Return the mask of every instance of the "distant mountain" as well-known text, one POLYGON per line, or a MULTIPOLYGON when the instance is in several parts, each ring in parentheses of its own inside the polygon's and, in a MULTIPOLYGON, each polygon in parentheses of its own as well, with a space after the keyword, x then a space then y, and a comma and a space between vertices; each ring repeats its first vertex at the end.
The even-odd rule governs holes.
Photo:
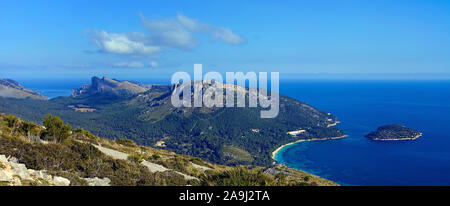
POLYGON ((89 85, 85 85, 78 89, 73 89, 71 96, 74 97, 87 96, 97 94, 104 94, 122 96, 130 96, 147 91, 149 89, 142 85, 141 85, 127 81, 122 81, 111 79, 104 77, 101 79, 97 77, 93 77, 91 81, 93 82, 89 85))
POLYGON ((17 82, 13 80, 9 79, 0 79, 0 96, 9 98, 26 99, 48 100, 48 98, 37 92, 29 89, 25 88, 17 82))
MULTIPOLYGON (((271 154, 273 150, 282 145, 299 139, 340 137, 344 135, 342 130, 329 126, 338 122, 337 118, 326 112, 321 111, 307 104, 280 94, 279 114, 276 118, 260 119, 260 112, 264 108, 238 107, 174 107, 171 103, 171 97, 176 85, 154 85, 147 87, 127 81, 112 80, 107 78, 100 79, 94 77, 91 85, 75 90, 71 97, 59 97, 45 102, 32 100, 21 100, 6 98, 0 99, 0 112, 15 114, 25 119, 40 122, 47 113, 57 115, 75 127, 87 129, 96 135, 112 139, 125 138, 133 140, 139 144, 162 148, 181 154, 200 157, 211 162, 229 165, 247 164, 262 165, 270 165, 273 161, 271 154), (288 131, 305 130, 296 136, 288 135, 288 131)), ((255 95, 246 88, 237 86, 236 91, 246 94, 247 104, 250 97, 255 99, 255 95)), ((213 86, 210 82, 204 82, 203 90, 213 86)), ((224 85, 230 87, 235 85, 224 85)))

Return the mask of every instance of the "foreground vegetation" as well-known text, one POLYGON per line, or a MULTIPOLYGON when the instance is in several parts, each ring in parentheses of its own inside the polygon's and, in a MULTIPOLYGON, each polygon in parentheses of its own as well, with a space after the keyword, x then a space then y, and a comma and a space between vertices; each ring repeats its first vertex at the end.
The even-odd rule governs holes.
POLYGON ((12 115, 0 114, 0 154, 17 158, 19 162, 24 163, 29 169, 46 170, 50 174, 64 177, 69 179, 72 185, 88 185, 83 178, 90 177, 109 178, 112 185, 207 185, 211 186, 230 185, 236 185, 243 186, 247 185, 260 186, 283 185, 335 185, 335 183, 313 175, 281 165, 271 167, 243 166, 230 167, 206 162, 199 158, 176 154, 172 152, 138 145, 133 141, 125 139, 111 140, 100 138, 83 129, 76 129, 72 130, 70 125, 62 121, 59 117, 47 115, 43 121, 45 126, 22 120, 12 115), (124 160, 111 158, 94 146, 100 146, 129 154, 128 159, 124 160), (143 160, 163 166, 169 170, 162 172, 151 172, 148 168, 141 164, 143 160), (194 179, 186 179, 181 173, 194 177, 194 179))

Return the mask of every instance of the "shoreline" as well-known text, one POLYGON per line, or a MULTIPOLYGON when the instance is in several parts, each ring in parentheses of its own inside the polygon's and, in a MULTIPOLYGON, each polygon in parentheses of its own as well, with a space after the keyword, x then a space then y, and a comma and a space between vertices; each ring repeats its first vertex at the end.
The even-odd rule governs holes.
POLYGON ((416 137, 410 138, 391 138, 393 139, 387 138, 370 138, 371 140, 380 141, 395 141, 410 140, 414 140, 420 138, 418 137, 422 137, 423 134, 421 132, 420 134, 415 136, 416 137))
POLYGON ((275 157, 280 150, 287 146, 295 144, 300 142, 311 141, 319 141, 332 140, 341 139, 346 137, 349 135, 344 135, 336 137, 320 138, 302 139, 292 142, 282 145, 276 149, 272 152, 272 159, 278 162, 275 158, 275 157))
POLYGON ((336 122, 332 123, 327 125, 327 127, 333 127, 341 123, 338 119, 336 122))

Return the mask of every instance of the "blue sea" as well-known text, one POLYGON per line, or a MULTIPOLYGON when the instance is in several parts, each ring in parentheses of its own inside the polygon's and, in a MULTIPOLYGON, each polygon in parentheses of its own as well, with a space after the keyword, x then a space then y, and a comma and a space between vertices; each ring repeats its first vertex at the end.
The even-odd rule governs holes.
MULTIPOLYGON (((335 181, 343 185, 450 185, 450 81, 376 80, 282 80, 280 82, 280 92, 337 116, 342 123, 337 126, 345 131, 349 136, 343 139, 336 140, 309 142, 303 142, 286 147, 276 155, 276 160, 285 164, 335 181), (363 136, 382 125, 396 123, 421 131, 424 135, 419 139, 412 141, 372 141, 363 136)), ((49 97, 69 96, 71 89, 79 87, 83 84, 89 83, 89 79, 79 80, 19 80, 24 86, 38 91, 49 97)), ((168 80, 148 80, 143 83, 168 83, 168 80)))
POLYGON ((330 81, 293 80, 280 82, 280 92, 305 102, 337 116, 342 123, 338 127, 344 130, 348 137, 340 140, 305 142, 286 147, 276 156, 276 160, 289 166, 307 171, 317 175, 331 179, 343 185, 450 185, 450 81, 369 81, 341 80, 330 81), (415 141, 375 141, 367 139, 363 136, 380 126, 393 123, 398 123, 420 131, 425 135, 415 141))

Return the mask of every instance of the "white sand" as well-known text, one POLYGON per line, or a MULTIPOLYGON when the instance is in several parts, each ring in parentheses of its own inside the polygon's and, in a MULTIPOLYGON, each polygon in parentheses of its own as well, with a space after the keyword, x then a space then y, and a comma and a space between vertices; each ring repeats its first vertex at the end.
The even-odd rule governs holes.
POLYGON ((283 145, 279 147, 275 150, 272 153, 272 159, 276 160, 275 159, 276 154, 283 148, 287 146, 301 142, 308 141, 317 141, 332 140, 344 138, 348 136, 349 135, 343 135, 343 136, 327 138, 319 138, 305 139, 301 139, 294 142, 288 143, 283 145))

